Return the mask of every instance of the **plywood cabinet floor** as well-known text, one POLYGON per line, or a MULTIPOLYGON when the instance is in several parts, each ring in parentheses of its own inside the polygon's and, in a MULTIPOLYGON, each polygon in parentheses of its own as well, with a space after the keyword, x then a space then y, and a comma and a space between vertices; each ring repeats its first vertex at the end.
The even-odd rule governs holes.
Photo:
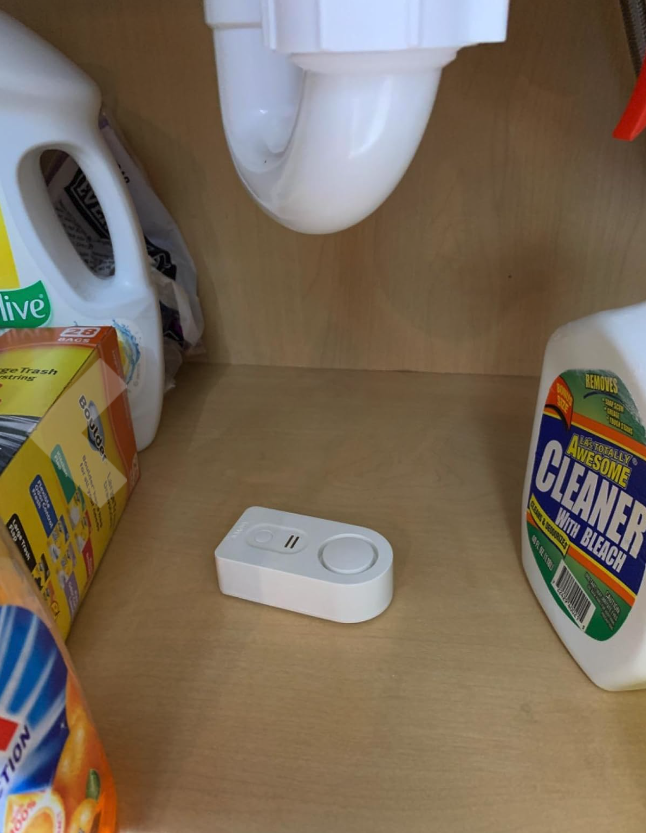
POLYGON ((537 384, 531 379, 413 374, 192 366, 182 372, 177 390, 168 397, 160 438, 141 460, 143 477, 74 628, 70 645, 117 776, 123 830, 135 833, 355 833, 428 833, 561 833, 608 829, 642 833, 646 807, 646 693, 608 694, 591 685, 565 652, 530 591, 519 563, 520 498, 537 384), (395 601, 383 617, 362 626, 341 626, 222 597, 217 586, 212 550, 245 507, 258 503, 374 527, 391 540, 395 551, 395 601))

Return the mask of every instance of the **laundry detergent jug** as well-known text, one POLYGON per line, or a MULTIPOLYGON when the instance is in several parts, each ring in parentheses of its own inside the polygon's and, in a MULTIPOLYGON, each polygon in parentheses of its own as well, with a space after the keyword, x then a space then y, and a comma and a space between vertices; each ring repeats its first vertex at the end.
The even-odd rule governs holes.
POLYGON ((102 95, 95 83, 49 44, 5 13, 0 12, 0 257, 0 330, 47 326, 70 327, 70 339, 74 339, 75 327, 114 326, 119 334, 138 448, 143 449, 153 441, 159 424, 164 387, 163 345, 159 304, 150 278, 150 266, 139 223, 121 174, 98 128, 102 95), (55 149, 71 155, 82 169, 70 195, 111 239, 115 258, 114 274, 108 278, 95 276, 85 265, 60 222, 51 203, 41 169, 41 157, 46 151, 55 149))

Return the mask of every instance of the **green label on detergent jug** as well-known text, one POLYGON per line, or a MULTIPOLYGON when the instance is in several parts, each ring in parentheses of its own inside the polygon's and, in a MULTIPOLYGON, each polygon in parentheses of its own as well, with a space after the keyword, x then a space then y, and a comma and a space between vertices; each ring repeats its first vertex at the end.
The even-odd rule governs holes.
POLYGON ((43 283, 39 282, 21 288, 8 234, 4 219, 0 210, 0 330, 14 328, 35 328, 44 326, 48 323, 51 316, 51 303, 43 283))
POLYGON ((47 324, 51 315, 51 303, 44 285, 41 281, 26 287, 10 290, 0 289, 0 329, 19 328, 37 328, 47 324))
POLYGON ((546 399, 538 440, 527 510, 527 530, 537 564, 551 594, 565 615, 590 637, 601 642, 617 633, 629 615, 641 586, 646 564, 646 433, 633 399, 622 380, 611 372, 598 370, 565 372, 554 381, 546 399))

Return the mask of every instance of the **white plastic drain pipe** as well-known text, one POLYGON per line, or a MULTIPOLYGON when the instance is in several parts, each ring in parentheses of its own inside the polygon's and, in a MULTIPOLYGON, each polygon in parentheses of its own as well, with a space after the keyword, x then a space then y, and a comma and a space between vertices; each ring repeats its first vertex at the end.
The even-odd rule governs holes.
POLYGON ((222 114, 227 140, 237 171, 250 194, 266 212, 287 227, 306 233, 330 233, 344 229, 364 219, 383 203, 398 184, 415 155, 433 108, 442 70, 464 45, 505 40, 509 0, 205 0, 207 21, 214 31, 222 114))

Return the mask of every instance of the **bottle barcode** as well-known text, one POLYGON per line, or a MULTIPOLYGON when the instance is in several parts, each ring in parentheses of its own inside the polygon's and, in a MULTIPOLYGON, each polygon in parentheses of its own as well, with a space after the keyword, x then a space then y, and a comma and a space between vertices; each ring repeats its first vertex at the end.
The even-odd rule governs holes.
POLYGON ((552 585, 563 603, 582 630, 586 629, 596 609, 592 602, 563 560, 555 572, 552 585))

